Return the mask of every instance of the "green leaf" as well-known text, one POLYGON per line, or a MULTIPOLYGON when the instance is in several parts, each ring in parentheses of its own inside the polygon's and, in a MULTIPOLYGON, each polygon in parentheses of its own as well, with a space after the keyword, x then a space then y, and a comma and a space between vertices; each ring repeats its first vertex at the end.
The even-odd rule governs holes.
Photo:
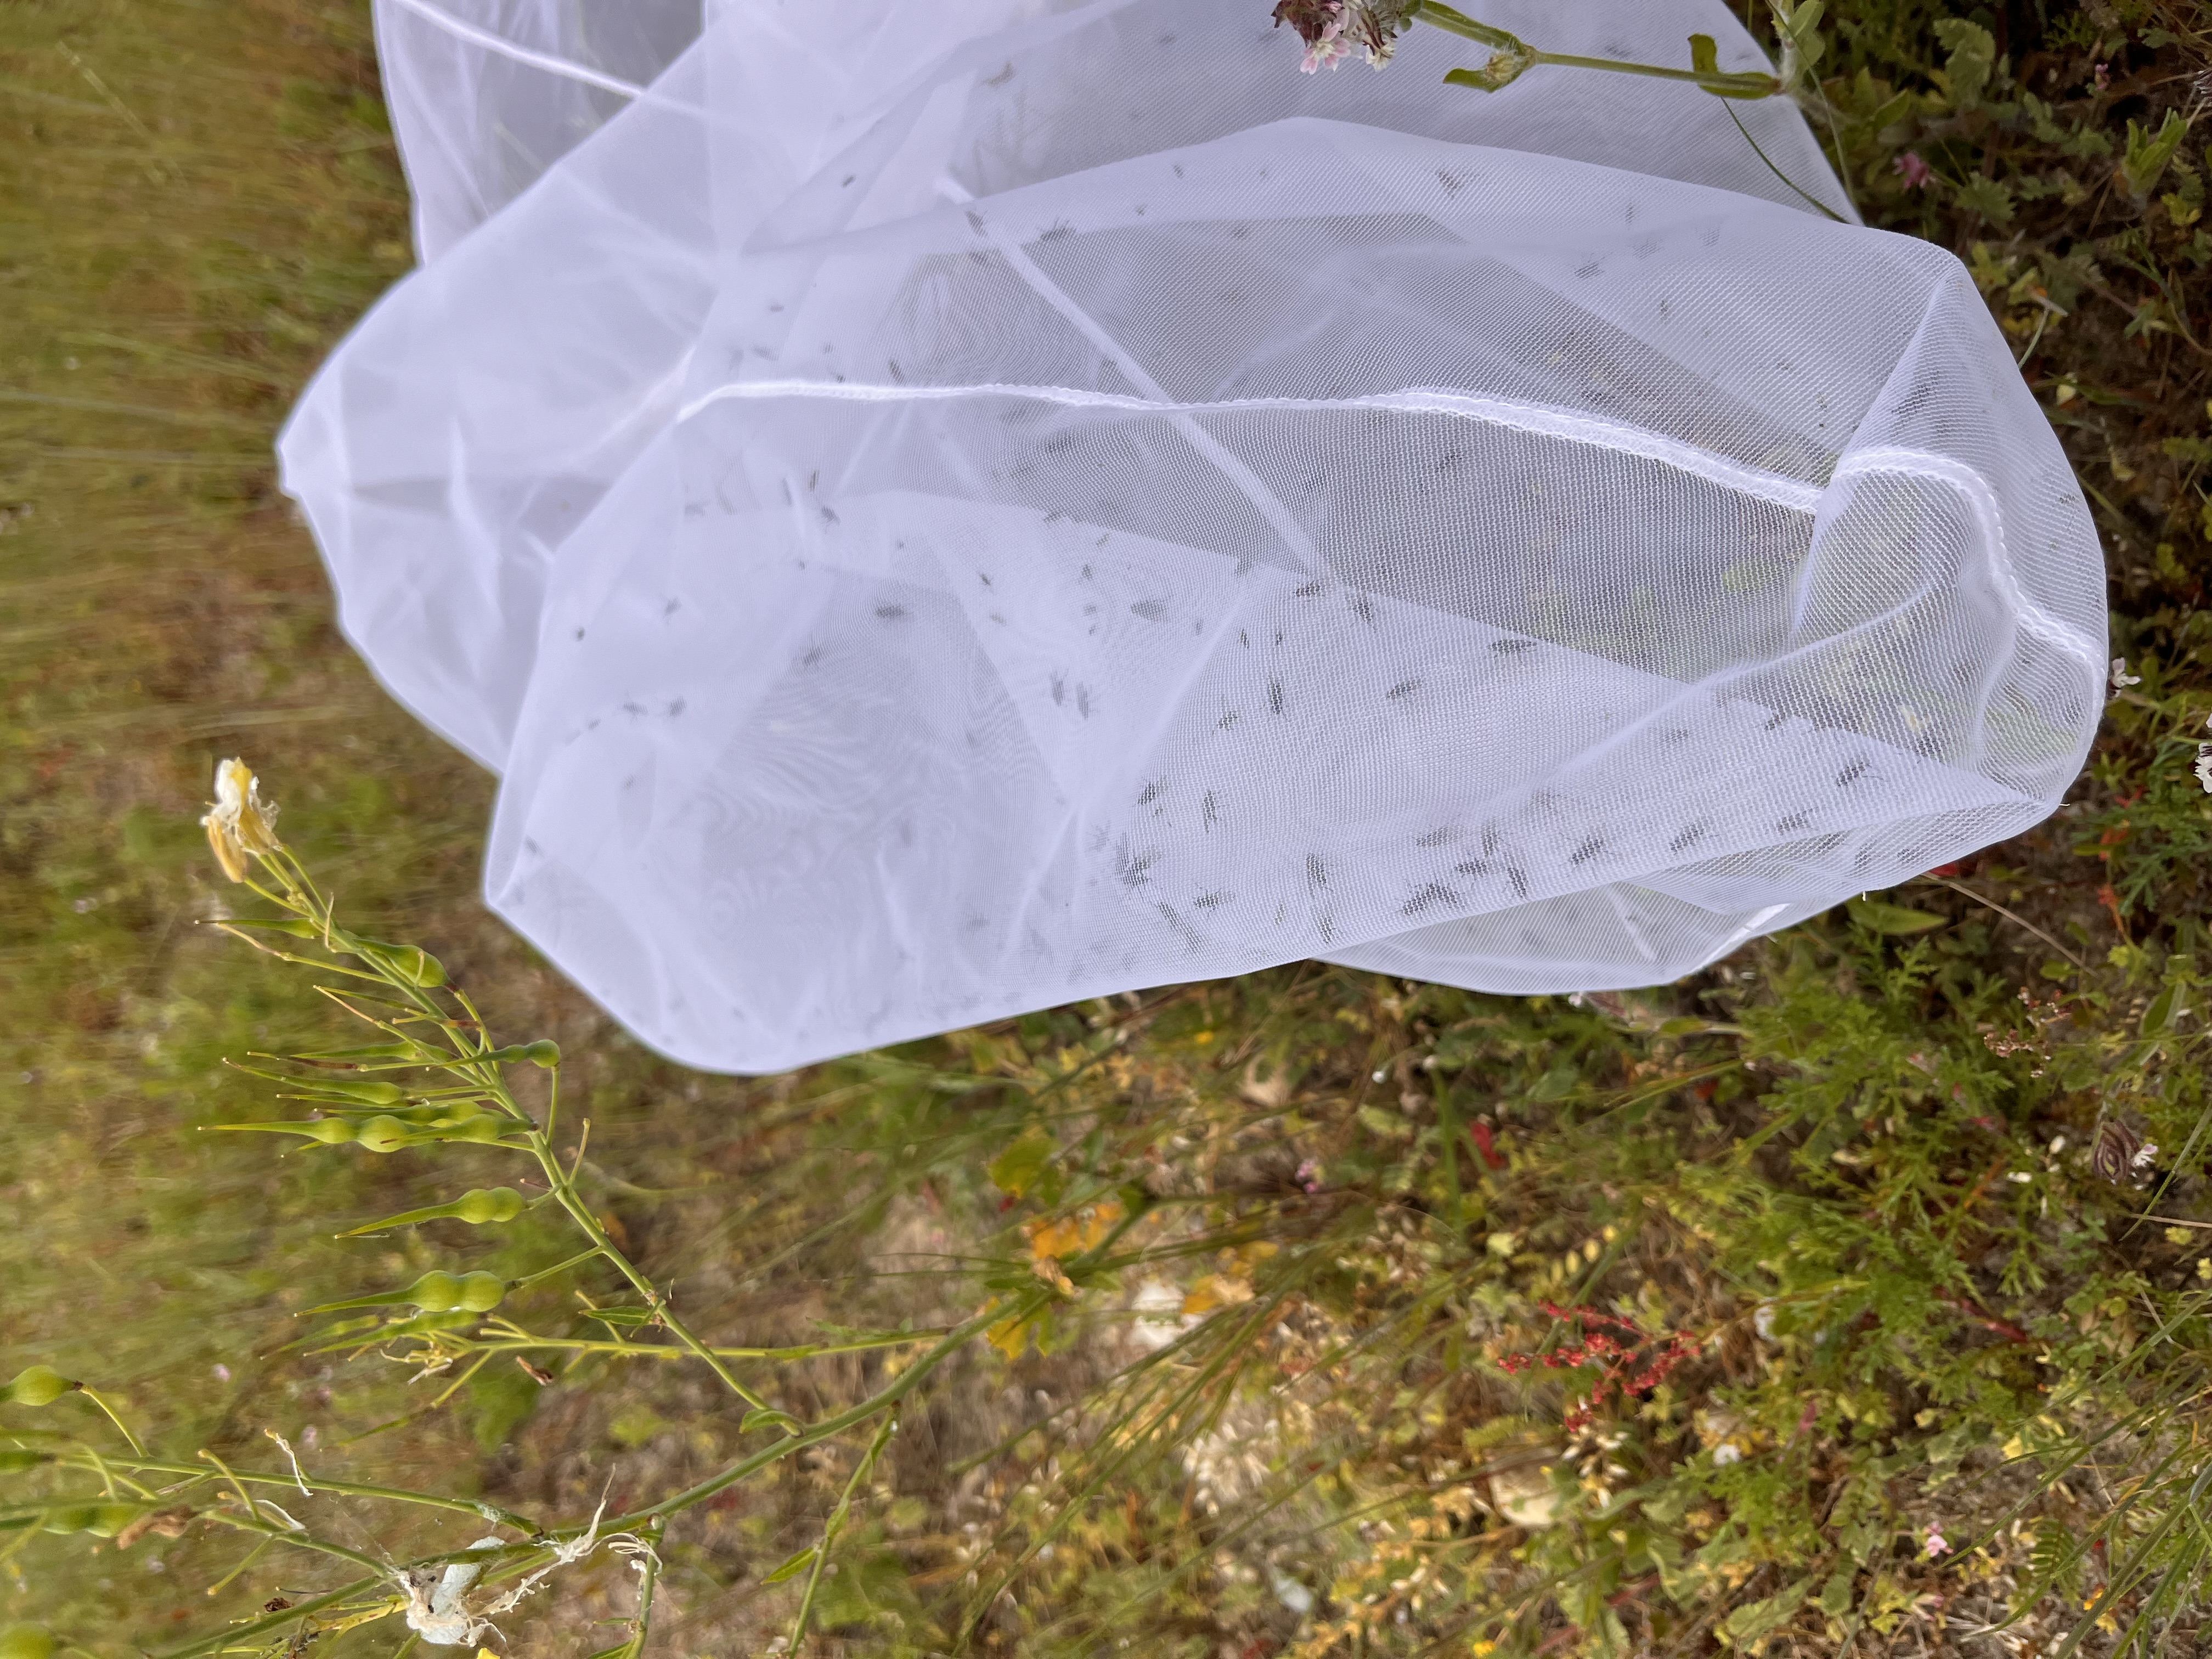
POLYGON ((1796 1581, 1774 1595, 1740 1607, 1733 1612, 1721 1629, 1732 1645, 1746 1645, 1772 1632, 1787 1621, 1804 1601, 1813 1581, 1809 1575, 1796 1581))
POLYGON ((1950 104, 1954 111, 1963 112, 1978 106, 1996 66, 1996 51, 1995 39, 1985 27, 1960 18, 1944 18, 1934 23, 1935 34, 1948 50, 1945 70, 1950 104))
POLYGON ((591 1310, 584 1316, 610 1327, 643 1328, 652 1323, 655 1316, 651 1310, 637 1307, 608 1307, 591 1310))
POLYGON ((1822 1612, 1838 1618, 1852 1610, 1855 1601, 1856 1567, 1847 1563, 1838 1567, 1822 1590, 1818 1604, 1822 1612))
POLYGON ((1825 0, 1770 0, 1770 9, 1782 51, 1780 65, 1783 90, 1793 89, 1806 79, 1825 52, 1825 46, 1816 31, 1825 9, 1825 0))
POLYGON ((1710 35, 1694 34, 1689 37, 1693 73, 1717 78, 1703 84, 1703 90, 1717 96, 1755 100, 1774 95, 1780 87, 1777 78, 1763 72, 1725 72, 1718 65, 1716 42, 1710 35))
POLYGON ((2160 127, 2154 135, 2146 131, 2133 119, 2127 122, 2126 149, 2121 168, 2132 194, 2140 200, 2148 197, 2174 156, 2188 131, 2189 124, 2178 111, 2169 109, 2160 127))
POLYGON ((1010 1196, 1019 1199, 1035 1187, 1058 1150, 1058 1142, 1042 1129, 1033 1127, 1004 1149, 987 1166, 987 1172, 993 1182, 1010 1196))
POLYGON ((2179 986, 2168 985, 2153 1001, 2144 1013, 2141 1024, 2142 1035, 2150 1036, 2162 1033, 2172 1024, 2180 991, 2179 986))
POLYGON ((760 1581, 764 1584, 774 1584, 789 1580, 811 1566, 818 1550, 816 1546, 809 1546, 789 1558, 760 1581))
POLYGON ((1957 186, 1956 199, 1961 207, 2001 226, 2010 223, 2014 216, 2014 201, 2010 187, 2002 181, 1978 174, 1969 174, 1957 186))
POLYGON ((1858 900, 1850 902, 1846 909, 1855 921, 1874 932, 1887 935, 1911 935, 1946 925, 1948 919, 1939 915, 1873 900, 1858 900))

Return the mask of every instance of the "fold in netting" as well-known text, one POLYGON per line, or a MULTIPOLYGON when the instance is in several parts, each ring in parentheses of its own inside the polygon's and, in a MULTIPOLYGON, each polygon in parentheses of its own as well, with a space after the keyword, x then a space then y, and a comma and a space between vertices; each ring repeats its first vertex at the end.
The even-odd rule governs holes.
MULTIPOLYGON (((1180 402, 1060 386, 1012 385, 924 386, 763 380, 725 383, 693 397, 679 409, 679 424, 720 401, 800 399, 901 404, 977 398, 1012 398, 1152 416, 1190 416, 1262 412, 1310 413, 1372 410, 1446 416, 1650 460, 1808 516, 1818 511, 1826 489, 1821 485, 1753 468, 1657 433, 1571 410, 1427 387, 1336 399, 1261 398, 1200 402, 1180 402)), ((1937 480, 1969 501, 1992 562, 2022 625, 2068 653, 2100 680, 2106 671, 2099 645, 2051 613, 2022 590, 2006 548, 2001 507, 1987 480, 1970 468, 1939 454, 1886 447, 1848 454, 1830 471, 1832 483, 1888 473, 1937 480)), ((1303 531, 1293 529, 1284 539, 1313 568, 1314 549, 1303 531)))
POLYGON ((647 88, 563 58, 527 47, 491 30, 477 27, 424 0, 384 0, 386 4, 394 5, 435 26, 458 40, 515 63, 630 99, 644 98, 647 88))
MULTIPOLYGON (((1662 984, 1863 890, 1889 886, 2041 821, 2075 779, 2104 703, 2102 560, 2081 490, 1969 274, 1942 248, 1863 228, 1801 115, 1783 99, 1728 106, 1692 85, 1540 66, 1494 94, 1444 86, 1470 43, 1417 27, 1387 70, 1310 75, 1255 0, 376 0, 379 45, 424 257, 317 375, 280 443, 284 474, 331 565, 343 628, 397 696, 501 775, 485 870, 489 902, 644 1042, 693 1065, 759 1073, 1073 1000, 1307 959, 1509 994, 1662 984)), ((1478 15, 1550 52, 1674 63, 1699 33, 1730 71, 1765 64, 1724 0, 1484 0, 1478 15)))

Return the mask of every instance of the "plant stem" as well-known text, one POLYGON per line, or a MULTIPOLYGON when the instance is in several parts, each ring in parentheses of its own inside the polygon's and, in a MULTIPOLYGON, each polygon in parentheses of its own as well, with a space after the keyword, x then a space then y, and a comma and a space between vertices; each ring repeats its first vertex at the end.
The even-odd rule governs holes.
POLYGON ((159 1659, 199 1659, 201 1656, 223 1651, 246 1651, 243 1644, 251 1638, 306 1620, 324 1609, 371 1591, 387 1578, 387 1573, 380 1566, 374 1575, 297 1603, 288 1608, 230 1628, 161 1656, 159 1659))
POLYGON ((640 1535, 648 1548, 642 1559, 638 1608, 632 1620, 633 1633, 630 1640, 617 1655, 615 1659, 636 1659, 641 1655, 649 1630, 651 1611, 661 1563, 658 1550, 665 1528, 665 1522, 656 1522, 641 1530, 640 1535))
POLYGON ((1453 1084, 1451 1078, 1440 1073, 1435 1102, 1439 1121, 1450 1212, 1450 1222, 1455 1241, 1461 1237, 1464 1227, 1462 1188, 1456 1150, 1460 1130, 1455 1107, 1452 1099, 1453 1084))
MULTIPOLYGON (((534 1535, 541 1532, 539 1523, 527 1516, 487 1503, 437 1497, 412 1491, 376 1485, 325 1480, 310 1474, 305 1477, 312 1491, 319 1494, 365 1498, 410 1503, 495 1522, 534 1535)), ((139 1474, 181 1476, 195 1481, 211 1481, 218 1478, 207 1468, 193 1464, 148 1460, 126 1462, 114 1459, 119 1467, 139 1474)), ((296 1488, 297 1482, 289 1473, 266 1473, 224 1468, 223 1473, 233 1483, 296 1488)))
POLYGON ((1547 52, 1534 48, 1510 32, 1479 22, 1437 0, 1423 0, 1414 11, 1415 19, 1527 61, 1528 65, 1545 64, 1609 71, 1692 82, 1721 96, 1765 97, 1779 93, 1782 84, 1777 77, 1761 71, 1723 72, 1680 69, 1632 61, 1547 52))
POLYGON ((1710 91, 1728 92, 1741 95, 1763 87, 1762 95, 1770 95, 1779 88, 1773 76, 1758 71, 1713 73, 1573 54, 1555 53, 1537 50, 1534 55, 1537 64, 1589 69, 1692 82, 1710 91))
MULTIPOLYGON (((617 1248, 575 1190, 572 1178, 561 1169, 556 1155, 541 1131, 532 1128, 528 1134, 529 1144, 557 1201, 605 1259, 613 1265, 652 1307, 664 1326, 695 1356, 704 1363, 731 1391, 755 1409, 767 1409, 767 1401, 741 1383, 723 1361, 666 1305, 666 1301, 647 1279, 617 1248)), ((502 1097, 506 1093, 503 1081, 498 1085, 502 1097)))
POLYGON ((214 1510, 207 1515, 210 1521, 261 1535, 267 1540, 346 1560, 380 1572, 383 1565, 371 1556, 314 1537, 312 1534, 285 1528, 274 1522, 214 1510))
POLYGON ((1759 144, 1732 109, 1723 106, 1729 117, 1762 163, 1792 191, 1832 222, 1841 223, 1849 222, 1827 205, 1807 192, 1778 167, 1759 144))
MULTIPOLYGON (((1011 1308, 1003 1305, 978 1315, 946 1333, 944 1338, 878 1393, 844 1411, 787 1437, 660 1502, 603 1523, 603 1531, 633 1530, 651 1522, 696 1506, 770 1464, 869 1420, 900 1400, 932 1371, 982 1331, 1006 1320, 1027 1318, 1056 1297, 1051 1291, 1041 1288, 1018 1299, 1011 1308)), ((580 1535, 581 1528, 572 1528, 554 1537, 580 1535)))
MULTIPOLYGON (((518 1334, 465 1340, 470 1351, 497 1353, 542 1351, 666 1359, 691 1358, 690 1351, 669 1345, 578 1339, 538 1338, 516 1328, 518 1334)), ((848 1343, 809 1345, 782 1348, 714 1346, 709 1352, 722 1358, 787 1361, 875 1351, 927 1340, 945 1334, 947 1328, 930 1328, 909 1333, 898 1333, 848 1343)))
POLYGON ((844 1527, 854 1493, 864 1485, 896 1428, 896 1413, 888 1413, 866 1451, 846 1484, 824 1527, 787 1643, 787 1651, 796 1656, 809 1628, 820 1584, 826 1572, 830 1552, 844 1527))
POLYGON ((110 1420, 121 1434, 135 1454, 143 1457, 145 1449, 104 1396, 90 1387, 80 1383, 76 1390, 90 1400, 110 1420))

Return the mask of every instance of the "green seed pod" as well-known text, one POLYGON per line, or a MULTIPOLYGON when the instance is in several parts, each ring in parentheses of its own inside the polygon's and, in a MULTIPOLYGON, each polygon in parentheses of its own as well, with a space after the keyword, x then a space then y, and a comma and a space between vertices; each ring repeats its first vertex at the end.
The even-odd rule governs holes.
POLYGON ((143 1512, 143 1506, 125 1504, 106 1504, 96 1506, 93 1520, 82 1529, 92 1535, 102 1538, 112 1538, 143 1512))
POLYGON ((512 1188, 501 1188, 490 1189, 472 1189, 454 1203, 453 1214, 472 1226, 513 1220, 521 1213, 526 1203, 521 1194, 512 1188))
POLYGON ((99 1521, 101 1505, 81 1504, 48 1510, 42 1528, 47 1533, 64 1535, 86 1532, 99 1521))
POLYGON ((387 1115, 381 1115, 369 1119, 359 1127, 357 1141, 365 1150, 380 1154, 387 1154, 410 1145, 415 1137, 411 1127, 399 1118, 387 1115))
POLYGON ((4 1397, 9 1403, 33 1407, 44 1407, 81 1385, 45 1365, 33 1365, 17 1374, 8 1385, 4 1397))
POLYGON ((351 1237, 443 1218, 458 1218, 474 1225, 512 1220, 526 1206, 522 1194, 508 1188, 489 1189, 473 1189, 457 1200, 447 1204, 419 1209, 383 1218, 337 1236, 351 1237))
POLYGON ((453 1310, 461 1305, 463 1281, 452 1274, 438 1269, 422 1275, 403 1295, 401 1299, 426 1311, 442 1312, 453 1310))
POLYGON ((301 939, 320 939, 322 932, 314 924, 303 919, 282 919, 263 920, 234 919, 223 923, 227 927, 270 932, 301 939))
POLYGON ((451 1306, 475 1313, 488 1312, 497 1307, 503 1299, 507 1287, 505 1282, 495 1275, 479 1271, 463 1275, 459 1282, 458 1293, 451 1306))
POLYGON ((405 1098, 404 1091, 396 1085, 381 1081, 354 1082, 317 1079, 314 1087, 318 1093, 368 1106, 391 1106, 405 1098))
POLYGON ((380 965, 403 981, 425 989, 446 984, 446 972, 437 959, 416 946, 397 945, 362 938, 353 942, 351 948, 358 954, 380 965))
POLYGON ((546 1070, 559 1065, 560 1053, 557 1044, 548 1039, 541 1039, 529 1043, 505 1047, 480 1057, 483 1060, 503 1064, 528 1062, 546 1070))
POLYGON ((492 1144, 497 1142, 509 1121, 499 1115, 472 1112, 450 1116, 421 1133, 421 1139, 442 1141, 459 1141, 473 1144, 492 1144))
POLYGON ((253 1132, 295 1134, 325 1145, 344 1145, 355 1138, 356 1130, 350 1122, 337 1118, 259 1123, 222 1124, 202 1126, 204 1130, 218 1132, 253 1132))
POLYGON ((17 1624, 0 1632, 0 1659, 51 1659, 58 1646, 55 1638, 44 1626, 33 1624, 17 1624))

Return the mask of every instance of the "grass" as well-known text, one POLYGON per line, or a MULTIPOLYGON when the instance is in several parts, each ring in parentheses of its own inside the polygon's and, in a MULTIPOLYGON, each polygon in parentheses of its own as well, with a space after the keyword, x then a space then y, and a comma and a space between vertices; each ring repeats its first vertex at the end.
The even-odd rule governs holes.
MULTIPOLYGON (((2158 157, 2166 112, 2199 110, 2212 45, 2179 6, 1863 0, 1823 24, 1835 137, 1869 219, 1951 246, 1968 262, 2080 468, 2111 554, 2117 641, 2134 672, 2073 800, 2037 834, 1766 943, 1666 992, 1570 1000, 1490 999, 1312 965, 1073 1008, 759 1082, 686 1074, 631 1045, 480 911, 473 883, 490 783, 394 711, 335 635, 314 555, 273 489, 267 439, 320 354, 406 263, 404 205, 360 7, 300 0, 17 0, 0 21, 0 1376, 39 1361, 94 1382, 162 1462, 284 1474, 282 1435, 315 1480, 429 1492, 560 1527, 642 1509, 746 1459, 763 1432, 703 1365, 656 1353, 651 1309, 605 1255, 509 1294, 540 1374, 465 1350, 304 1353, 301 1310, 447 1268, 528 1279, 575 1253, 546 1214, 333 1234, 514 1178, 491 1146, 372 1153, 194 1131, 279 1114, 231 1058, 347 1041, 309 978, 201 925, 249 907, 215 870, 195 822, 216 755, 248 753, 286 809, 280 827, 352 925, 432 950, 505 1040, 556 1039, 578 1191, 591 1221, 711 1346, 843 1351, 726 1360, 736 1384, 810 1425, 880 1394, 931 1333, 991 1310, 993 1328, 915 1384, 875 1462, 869 1425, 803 1447, 673 1517, 660 1540, 651 1652, 760 1652, 811 1591, 818 1652, 1261 1655, 2192 1651, 2203 1626, 2212 1133, 2203 1090, 2207 797, 2191 773, 2207 713, 2212 295, 2202 121, 2158 157), (766 1582, 819 1538, 850 1490, 833 1552, 766 1582)), ((185 1649, 355 1573, 246 1543, 217 1481, 190 1489, 191 1526, 132 1543, 6 1522, 88 1489, 46 1467, 0 1476, 0 1623, 36 1620, 92 1653, 185 1649)), ((630 1640, 637 1580, 604 1553, 563 1570, 502 1626, 517 1651, 592 1653, 630 1640)), ((324 1495, 293 1505, 320 1539, 374 1563, 459 1551, 484 1522, 399 1500, 324 1495)), ((0 1447, 121 1446, 89 1402, 0 1407, 0 1447)), ((319 1638, 317 1650, 394 1653, 404 1634, 392 1618, 319 1638)))

